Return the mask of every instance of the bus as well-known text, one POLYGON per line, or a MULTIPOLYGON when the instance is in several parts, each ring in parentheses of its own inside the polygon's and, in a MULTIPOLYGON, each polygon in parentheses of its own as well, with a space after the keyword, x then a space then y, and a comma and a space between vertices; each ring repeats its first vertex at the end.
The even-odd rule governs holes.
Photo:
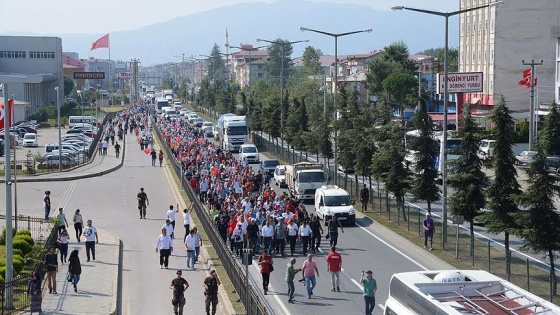
POLYGON ((86 123, 91 125, 97 127, 97 120, 95 117, 91 116, 69 116, 68 123, 70 128, 74 127, 77 124, 81 124, 86 123))
POLYGON ((155 103, 156 111, 159 114, 163 113, 162 112, 162 108, 165 107, 169 107, 170 105, 169 101, 168 100, 164 98, 159 97, 155 99, 157 100, 156 101, 155 103))
MULTIPOLYGON (((407 153, 404 160, 409 163, 409 165, 413 166, 416 160, 415 156, 418 151, 414 150, 414 144, 416 140, 420 138, 420 130, 413 130, 405 133, 404 143, 407 153)), ((455 137, 448 130, 447 145, 447 161, 457 160, 460 156, 459 151, 463 146, 463 139, 455 137)), ((437 172, 441 175, 442 170, 443 152, 443 134, 440 130, 433 133, 432 140, 433 144, 436 149, 437 154, 434 158, 434 162, 437 172)))
POLYGON ((384 306, 384 315, 422 315, 445 314, 451 315, 468 314, 490 314, 494 315, 529 314, 560 314, 560 307, 553 304, 503 279, 483 270, 441 270, 437 271, 420 271, 397 273, 392 276, 389 285, 389 294, 384 306))

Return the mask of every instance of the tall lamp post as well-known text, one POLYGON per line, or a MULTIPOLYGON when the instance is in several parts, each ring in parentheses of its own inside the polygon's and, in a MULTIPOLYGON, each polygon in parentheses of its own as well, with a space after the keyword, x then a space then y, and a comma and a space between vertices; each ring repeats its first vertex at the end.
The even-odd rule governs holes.
POLYGON ((57 94, 57 117, 58 129, 58 133, 59 161, 59 171, 62 171, 62 149, 61 132, 60 103, 60 89, 58 86, 54 88, 57 94))
POLYGON ((372 29, 367 29, 348 32, 342 33, 333 33, 302 27, 300 27, 300 31, 308 31, 317 33, 329 36, 334 37, 335 64, 334 77, 334 98, 333 102, 334 110, 334 121, 333 125, 334 129, 334 169, 333 184, 337 185, 338 179, 337 173, 338 171, 337 148, 337 130, 336 126, 337 114, 337 108, 336 104, 337 100, 337 90, 338 68, 338 54, 337 50, 338 44, 338 38, 354 34, 361 33, 368 33, 372 32, 372 29))
MULTIPOLYGON (((83 102, 82 96, 82 92, 81 90, 77 90, 77 93, 80 99, 81 114, 82 118, 82 124, 84 121, 83 102)), ((85 144, 86 143, 82 142, 82 154, 85 154, 86 149, 85 148, 85 144)), ((98 127, 96 123, 96 128, 98 127)))
POLYGON ((433 15, 440 16, 445 18, 445 34, 444 57, 444 97, 443 120, 443 143, 442 148, 443 152, 442 165, 442 227, 442 241, 444 249, 447 242, 447 187, 446 183, 447 179, 447 144, 448 104, 449 93, 448 88, 448 45, 449 17, 463 13, 485 8, 496 6, 503 4, 503 1, 496 1, 489 4, 451 12, 443 12, 399 6, 394 6, 390 8, 393 10, 408 10, 433 15))
MULTIPOLYGON (((17 220, 18 220, 18 216, 17 197, 17 164, 16 149, 14 146, 14 183, 13 181, 14 187, 14 222, 15 228, 17 231, 18 227, 17 220)), ((12 109, 10 117, 10 127, 13 125, 14 121, 14 112, 12 109)), ((16 96, 20 96, 20 94, 12 94, 11 97, 13 101, 13 106, 15 106, 15 98, 16 96)))
MULTIPOLYGON (((12 213, 11 172, 11 151, 10 131, 11 119, 5 110, 4 121, 4 135, 5 165, 9 167, 5 167, 5 187, 6 199, 5 203, 6 207, 5 211, 6 213, 6 241, 5 245, 6 253, 6 261, 10 263, 13 259, 12 228, 12 213)), ((13 288, 11 287, 5 291, 6 309, 13 309, 13 288)), ((11 281, 13 277, 13 265, 7 262, 5 272, 5 282, 11 281)), ((6 110, 9 106, 8 91, 8 83, 3 83, 3 91, 4 107, 6 110)))
POLYGON ((281 140, 282 144, 281 145, 283 149, 283 145, 284 139, 283 140, 284 133, 283 135, 284 129, 284 120, 285 112, 284 114, 283 90, 284 80, 283 76, 284 70, 284 47, 297 43, 309 42, 309 40, 302 40, 287 42, 277 40, 273 41, 264 39, 257 39, 257 42, 267 42, 271 44, 276 44, 280 46, 281 54, 281 59, 280 78, 281 98, 280 96, 281 112, 281 140))

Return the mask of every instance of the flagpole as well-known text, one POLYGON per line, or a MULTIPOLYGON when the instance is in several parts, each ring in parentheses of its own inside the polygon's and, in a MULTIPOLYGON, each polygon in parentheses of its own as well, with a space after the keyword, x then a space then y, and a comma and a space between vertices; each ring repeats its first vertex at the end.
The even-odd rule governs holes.
POLYGON ((112 103, 108 105, 112 105, 113 101, 113 84, 112 80, 111 61, 110 35, 108 34, 108 45, 109 63, 109 79, 110 87, 109 91, 110 95, 110 103, 112 103))

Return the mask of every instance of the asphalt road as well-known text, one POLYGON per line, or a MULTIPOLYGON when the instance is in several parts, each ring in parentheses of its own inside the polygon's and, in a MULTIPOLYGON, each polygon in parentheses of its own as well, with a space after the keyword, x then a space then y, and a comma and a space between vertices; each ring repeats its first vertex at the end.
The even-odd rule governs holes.
MULTIPOLYGON (((79 208, 85 220, 92 219, 93 225, 113 232, 122 240, 124 253, 123 261, 122 314, 172 314, 171 300, 172 294, 169 285, 177 269, 183 269, 183 276, 191 284, 186 294, 187 304, 186 309, 194 310, 196 314, 204 314, 203 283, 206 273, 199 264, 196 271, 186 270, 186 254, 184 246, 180 241, 175 241, 175 251, 170 258, 170 270, 159 270, 159 255, 155 251, 156 240, 166 219, 166 213, 170 204, 176 205, 179 199, 176 188, 171 182, 164 168, 152 167, 150 157, 140 150, 130 135, 127 141, 124 166, 118 170, 105 176, 67 182, 31 183, 18 183, 18 207, 20 214, 43 216, 42 203, 43 193, 46 189, 52 191, 51 199, 54 210, 62 206, 70 223, 75 210, 79 208), (147 210, 147 219, 139 220, 136 196, 140 187, 144 187, 149 197, 150 205, 147 210)), ((180 212, 177 216, 179 222, 177 230, 180 236, 184 234, 180 212)), ((107 158, 114 158, 114 152, 110 150, 107 158)), ((4 195, 0 193, 0 204, 4 203, 4 195)), ((70 235, 75 235, 71 227, 70 235)), ((226 314, 221 309, 218 314, 226 314)), ((101 233, 100 240, 104 239, 101 233)))

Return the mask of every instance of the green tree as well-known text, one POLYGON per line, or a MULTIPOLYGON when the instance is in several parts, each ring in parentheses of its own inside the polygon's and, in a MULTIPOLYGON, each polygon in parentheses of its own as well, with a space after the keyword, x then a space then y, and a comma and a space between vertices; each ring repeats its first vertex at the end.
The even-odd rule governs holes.
POLYGON ((388 97, 388 99, 396 104, 399 109, 402 122, 404 126, 404 114, 405 106, 410 106, 416 102, 417 90, 417 79, 412 74, 405 72, 392 72, 382 83, 383 89, 388 97))
POLYGON ((310 75, 318 75, 323 73, 323 69, 320 62, 320 58, 321 54, 320 50, 315 48, 311 46, 305 48, 303 55, 303 65, 305 74, 310 75))
POLYGON ((355 93, 353 88, 349 92, 343 84, 339 91, 339 102, 337 102, 338 108, 337 110, 339 118, 335 121, 335 126, 337 130, 337 163, 346 169, 353 168, 355 159, 356 159, 354 148, 355 131, 352 122, 355 114, 352 109, 354 107, 352 103, 354 98, 353 94, 355 93))
POLYGON ((560 195, 560 188, 557 184, 557 178, 546 171, 545 164, 545 156, 539 148, 539 152, 534 162, 530 164, 528 172, 528 186, 519 199, 521 205, 529 207, 527 211, 521 211, 517 213, 516 220, 520 227, 517 233, 524 241, 529 249, 536 253, 545 252, 548 257, 550 265, 550 272, 552 284, 552 294, 557 295, 557 279, 555 271, 555 261, 556 253, 560 248, 560 216, 555 207, 554 203, 554 199, 560 195))
MULTIPOLYGON (((464 216, 465 220, 470 221, 471 247, 471 254, 473 254, 474 234, 474 228, 473 223, 476 216, 480 214, 480 209, 484 207, 486 202, 484 189, 488 187, 489 181, 487 177, 482 170, 482 163, 477 154, 478 150, 478 140, 476 136, 476 125, 471 114, 470 107, 466 105, 463 117, 464 126, 462 130, 463 144, 459 151, 459 158, 451 163, 451 169, 447 184, 457 192, 449 198, 449 209, 452 214, 464 216)), ((448 167, 444 164, 443 167, 448 167)))
POLYGON ((64 78, 64 96, 69 96, 74 88, 74 86, 75 86, 73 81, 69 76, 65 75, 64 78))
POLYGON ((495 180, 486 191, 488 198, 488 207, 490 212, 481 215, 482 221, 487 222, 486 227, 487 231, 493 233, 504 233, 504 241, 506 257, 506 270, 509 275, 510 272, 508 261, 510 257, 509 237, 511 233, 515 233, 519 227, 515 221, 514 214, 518 212, 518 207, 515 199, 521 194, 520 186, 517 180, 517 172, 514 165, 516 160, 512 150, 513 143, 513 136, 515 132, 515 121, 511 115, 503 95, 499 102, 494 108, 491 118, 495 126, 495 143, 492 163, 495 174, 495 180))
POLYGON ((289 41, 278 38, 268 47, 269 56, 266 62, 266 67, 268 71, 270 77, 275 78, 280 86, 281 74, 281 69, 284 69, 282 74, 284 82, 289 76, 292 63, 291 60, 291 56, 293 52, 293 48, 289 41))
MULTIPOLYGON (((459 53, 458 48, 448 48, 448 62, 449 72, 458 72, 458 59, 459 53)), ((445 52, 443 46, 438 48, 432 48, 416 53, 422 55, 426 55, 436 57, 438 60, 443 61, 445 60, 444 56, 445 52)))
POLYGON ((208 58, 209 66, 210 67, 208 72, 209 74, 209 78, 211 81, 214 80, 224 81, 226 77, 225 73, 226 73, 225 65, 222 56, 219 46, 215 43, 210 53, 210 58, 208 58))
POLYGON ((554 100, 550 108, 550 111, 545 120, 544 124, 544 128, 542 129, 540 138, 542 147, 545 154, 550 155, 560 155, 560 115, 557 104, 554 100))
POLYGON ((299 108, 301 107, 301 104, 297 98, 294 98, 290 104, 288 113, 284 120, 284 127, 283 138, 289 143, 295 146, 295 142, 296 140, 297 134, 300 130, 300 124, 299 120, 302 118, 298 116, 299 112, 299 108))
POLYGON ((413 118, 414 127, 419 131, 419 137, 412 143, 408 144, 413 150, 417 151, 414 157, 414 174, 412 193, 416 200, 426 200, 428 212, 431 213, 431 203, 440 200, 441 195, 441 191, 438 185, 436 184, 438 175, 435 162, 438 156, 438 146, 433 139, 434 133, 433 126, 433 122, 426 109, 426 104, 422 99, 420 109, 413 118))

